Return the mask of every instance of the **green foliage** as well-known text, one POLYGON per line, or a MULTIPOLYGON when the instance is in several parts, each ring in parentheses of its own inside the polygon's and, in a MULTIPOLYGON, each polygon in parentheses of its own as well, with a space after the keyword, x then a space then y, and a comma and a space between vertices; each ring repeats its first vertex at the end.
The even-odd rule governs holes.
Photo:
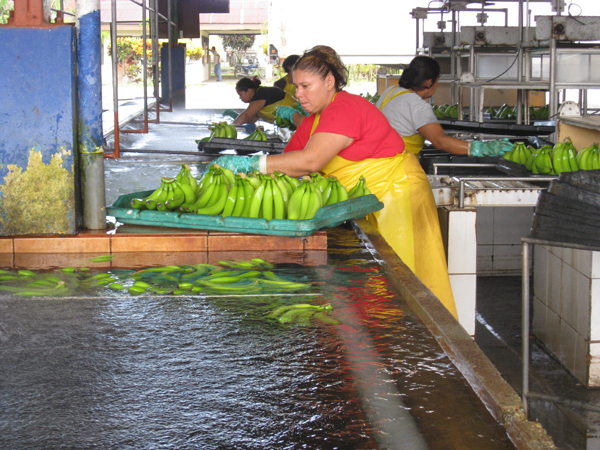
MULTIPOLYGON (((143 39, 132 37, 118 37, 117 40, 117 53, 116 51, 117 62, 123 66, 123 73, 131 82, 137 82, 141 80, 142 67, 144 55, 144 50, 143 39)), ((151 40, 146 40, 146 50, 148 65, 152 59, 152 51, 151 40)), ((108 52, 109 56, 112 56, 112 45, 108 45, 108 52)))
POLYGON ((237 56, 239 61, 239 53, 244 52, 251 48, 254 45, 255 37, 254 35, 232 34, 234 35, 220 35, 222 42, 223 46, 225 50, 233 52, 237 56))
POLYGON ((10 12, 14 9, 14 1, 12 0, 0 0, 0 24, 6 24, 8 20, 10 12))
POLYGON ((380 66, 369 64, 349 64, 347 66, 349 73, 349 80, 356 81, 375 81, 377 77, 377 72, 380 66))
POLYGON ((29 156, 28 165, 25 171, 16 165, 8 165, 9 172, 4 179, 4 185, 0 187, 0 228, 4 235, 49 234, 63 234, 71 230, 75 203, 73 174, 63 167, 63 156, 68 154, 65 149, 53 155, 49 164, 45 165, 42 160, 42 152, 31 149, 29 156))

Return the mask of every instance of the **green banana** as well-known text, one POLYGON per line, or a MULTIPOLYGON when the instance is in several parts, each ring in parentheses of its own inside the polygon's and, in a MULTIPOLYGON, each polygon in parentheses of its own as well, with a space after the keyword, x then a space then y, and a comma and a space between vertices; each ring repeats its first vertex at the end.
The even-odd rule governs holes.
POLYGON ((165 205, 168 210, 173 210, 177 208, 183 204, 186 200, 186 196, 183 190, 179 181, 174 178, 170 178, 168 182, 171 189, 170 193, 165 201, 165 205))
MULTIPOLYGON (((163 191, 166 187, 164 182, 163 182, 158 189, 157 189, 152 193, 145 198, 146 206, 147 209, 155 210, 156 208, 157 203, 159 200, 159 196, 160 198, 162 194, 163 196, 163 191)), ((164 192, 165 198, 166 196, 166 192, 164 192)))
POLYGON ((161 211, 168 211, 166 202, 169 197, 173 195, 173 190, 171 184, 167 183, 164 187, 163 192, 159 198, 156 203, 156 210, 161 211))
POLYGON ((330 205, 338 202, 338 199, 339 193, 336 185, 337 179, 336 180, 331 182, 331 190, 328 196, 327 200, 324 204, 324 206, 330 205))
POLYGON ((190 166, 186 164, 182 164, 182 168, 178 174, 175 178, 183 185, 187 185, 191 187, 195 190, 197 186, 197 183, 195 179, 191 174, 190 170, 190 166))
POLYGON ((133 198, 130 203, 131 208, 142 210, 147 209, 146 203, 146 199, 144 198, 133 198))
POLYGON ((352 187, 348 193, 349 199, 353 199, 365 195, 366 180, 365 180, 364 176, 361 175, 354 187, 352 187))
POLYGON ((220 183, 220 178, 215 178, 214 182, 207 186, 206 190, 202 194, 198 196, 196 202, 184 209, 186 212, 200 209, 206 207, 214 194, 215 190, 218 190, 220 183))
POLYGON ((226 168, 223 167, 217 164, 212 164, 211 166, 212 168, 221 170, 222 173, 228 183, 232 186, 235 182, 235 174, 230 169, 226 168))
POLYGON ((282 180, 280 181, 277 177, 273 177, 271 182, 273 194, 273 218, 280 220, 286 218, 287 200, 287 188, 284 186, 280 186, 279 183, 284 184, 282 180))
POLYGON ((248 214, 248 217, 253 218, 258 218, 260 213, 266 186, 265 187, 265 183, 261 183, 254 193, 252 197, 248 214))
POLYGON ((300 216, 300 212, 302 200, 305 191, 307 187, 307 183, 303 183, 295 189, 290 197, 288 204, 287 212, 287 216, 289 220, 298 220, 300 216))
POLYGON ((229 189, 227 183, 220 183, 211 200, 207 206, 190 211, 197 214, 208 215, 218 215, 222 213, 224 209, 226 202, 228 198, 228 193, 229 189))
POLYGON ((240 177, 235 181, 238 185, 238 189, 236 195, 235 205, 231 215, 235 217, 241 217, 244 210, 246 199, 246 190, 247 190, 245 185, 247 182, 244 178, 240 177))
POLYGON ((300 220, 304 220, 306 216, 309 209, 309 205, 311 201, 311 195, 312 191, 311 191, 310 187, 313 186, 311 182, 309 177, 304 177, 303 182, 306 186, 301 200, 299 216, 298 219, 300 220))
POLYGON ((244 178, 244 205, 243 209, 241 213, 241 217, 249 217, 250 210, 252 203, 252 199, 254 195, 255 191, 254 187, 250 183, 248 178, 244 178))
POLYGON ((238 197, 238 191, 240 187, 239 179, 238 178, 230 189, 222 213, 223 217, 231 216, 235 207, 238 197))
POLYGON ((305 213, 301 220, 308 220, 313 219, 317 212, 322 206, 322 200, 320 191, 317 189, 313 183, 309 183, 308 190, 308 207, 305 213))
POLYGON ((202 194, 212 183, 214 175, 214 171, 212 169, 210 165, 203 177, 200 181, 197 186, 196 192, 196 196, 198 196, 202 194))
POLYGON ((262 179, 255 173, 251 172, 247 174, 246 175, 247 179, 251 186, 256 190, 262 183, 262 179))
POLYGON ((322 191, 322 195, 323 205, 327 204, 328 201, 332 191, 334 189, 334 185, 333 178, 329 176, 327 184, 322 191))
POLYGON ((265 185, 265 187, 262 204, 261 203, 262 213, 262 217, 268 221, 273 219, 273 211, 274 207, 273 200, 273 187, 271 178, 267 177, 263 182, 265 185))
POLYGON ((336 178, 335 185, 336 186, 338 193, 338 202, 340 202, 345 201, 349 199, 349 195, 347 190, 345 186, 340 183, 336 178))

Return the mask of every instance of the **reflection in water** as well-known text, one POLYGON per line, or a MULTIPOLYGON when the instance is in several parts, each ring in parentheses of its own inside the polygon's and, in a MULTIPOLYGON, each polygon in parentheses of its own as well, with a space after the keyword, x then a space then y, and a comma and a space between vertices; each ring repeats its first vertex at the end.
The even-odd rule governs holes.
POLYGON ((341 228, 331 231, 327 266, 305 267, 295 264, 279 264, 274 270, 279 276, 314 284, 320 295, 278 294, 271 296, 130 296, 101 288, 76 298, 14 298, 1 294, 0 367, 0 403, 4 412, 0 427, 0 448, 34 449, 39 448, 220 449, 375 449, 379 448, 498 449, 512 448, 504 431, 492 418, 426 328, 389 287, 378 266, 352 231, 341 228), (314 322, 309 326, 284 325, 264 317, 278 305, 301 302, 333 305, 332 315, 343 325, 327 325, 314 322))

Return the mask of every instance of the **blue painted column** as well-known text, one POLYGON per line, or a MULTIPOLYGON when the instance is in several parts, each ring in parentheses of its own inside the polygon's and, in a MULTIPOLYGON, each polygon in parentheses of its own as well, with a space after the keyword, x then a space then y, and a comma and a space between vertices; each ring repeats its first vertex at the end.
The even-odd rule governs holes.
POLYGON ((78 0, 76 7, 78 82, 78 136, 81 182, 83 227, 87 229, 106 229, 106 217, 104 167, 102 120, 101 44, 100 21, 100 0, 78 0))
POLYGON ((75 154, 77 147, 77 107, 75 45, 75 29, 71 26, 50 25, 32 28, 0 26, 0 235, 63 234, 76 234, 78 226, 77 200, 78 192, 77 161, 75 154))

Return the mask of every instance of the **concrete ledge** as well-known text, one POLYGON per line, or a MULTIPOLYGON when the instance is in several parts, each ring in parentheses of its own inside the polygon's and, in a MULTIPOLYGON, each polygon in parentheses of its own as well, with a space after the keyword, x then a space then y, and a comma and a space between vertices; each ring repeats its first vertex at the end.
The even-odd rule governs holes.
POLYGON ((504 380, 499 372, 470 336, 431 292, 401 260, 372 225, 365 220, 357 220, 355 224, 356 233, 365 241, 366 247, 378 255, 383 261, 382 265, 393 288, 397 289, 411 308, 425 324, 437 340, 444 351, 463 375, 493 416, 506 430, 509 437, 518 450, 556 449, 555 445, 542 426, 537 422, 527 420, 521 399, 511 386, 504 380))

